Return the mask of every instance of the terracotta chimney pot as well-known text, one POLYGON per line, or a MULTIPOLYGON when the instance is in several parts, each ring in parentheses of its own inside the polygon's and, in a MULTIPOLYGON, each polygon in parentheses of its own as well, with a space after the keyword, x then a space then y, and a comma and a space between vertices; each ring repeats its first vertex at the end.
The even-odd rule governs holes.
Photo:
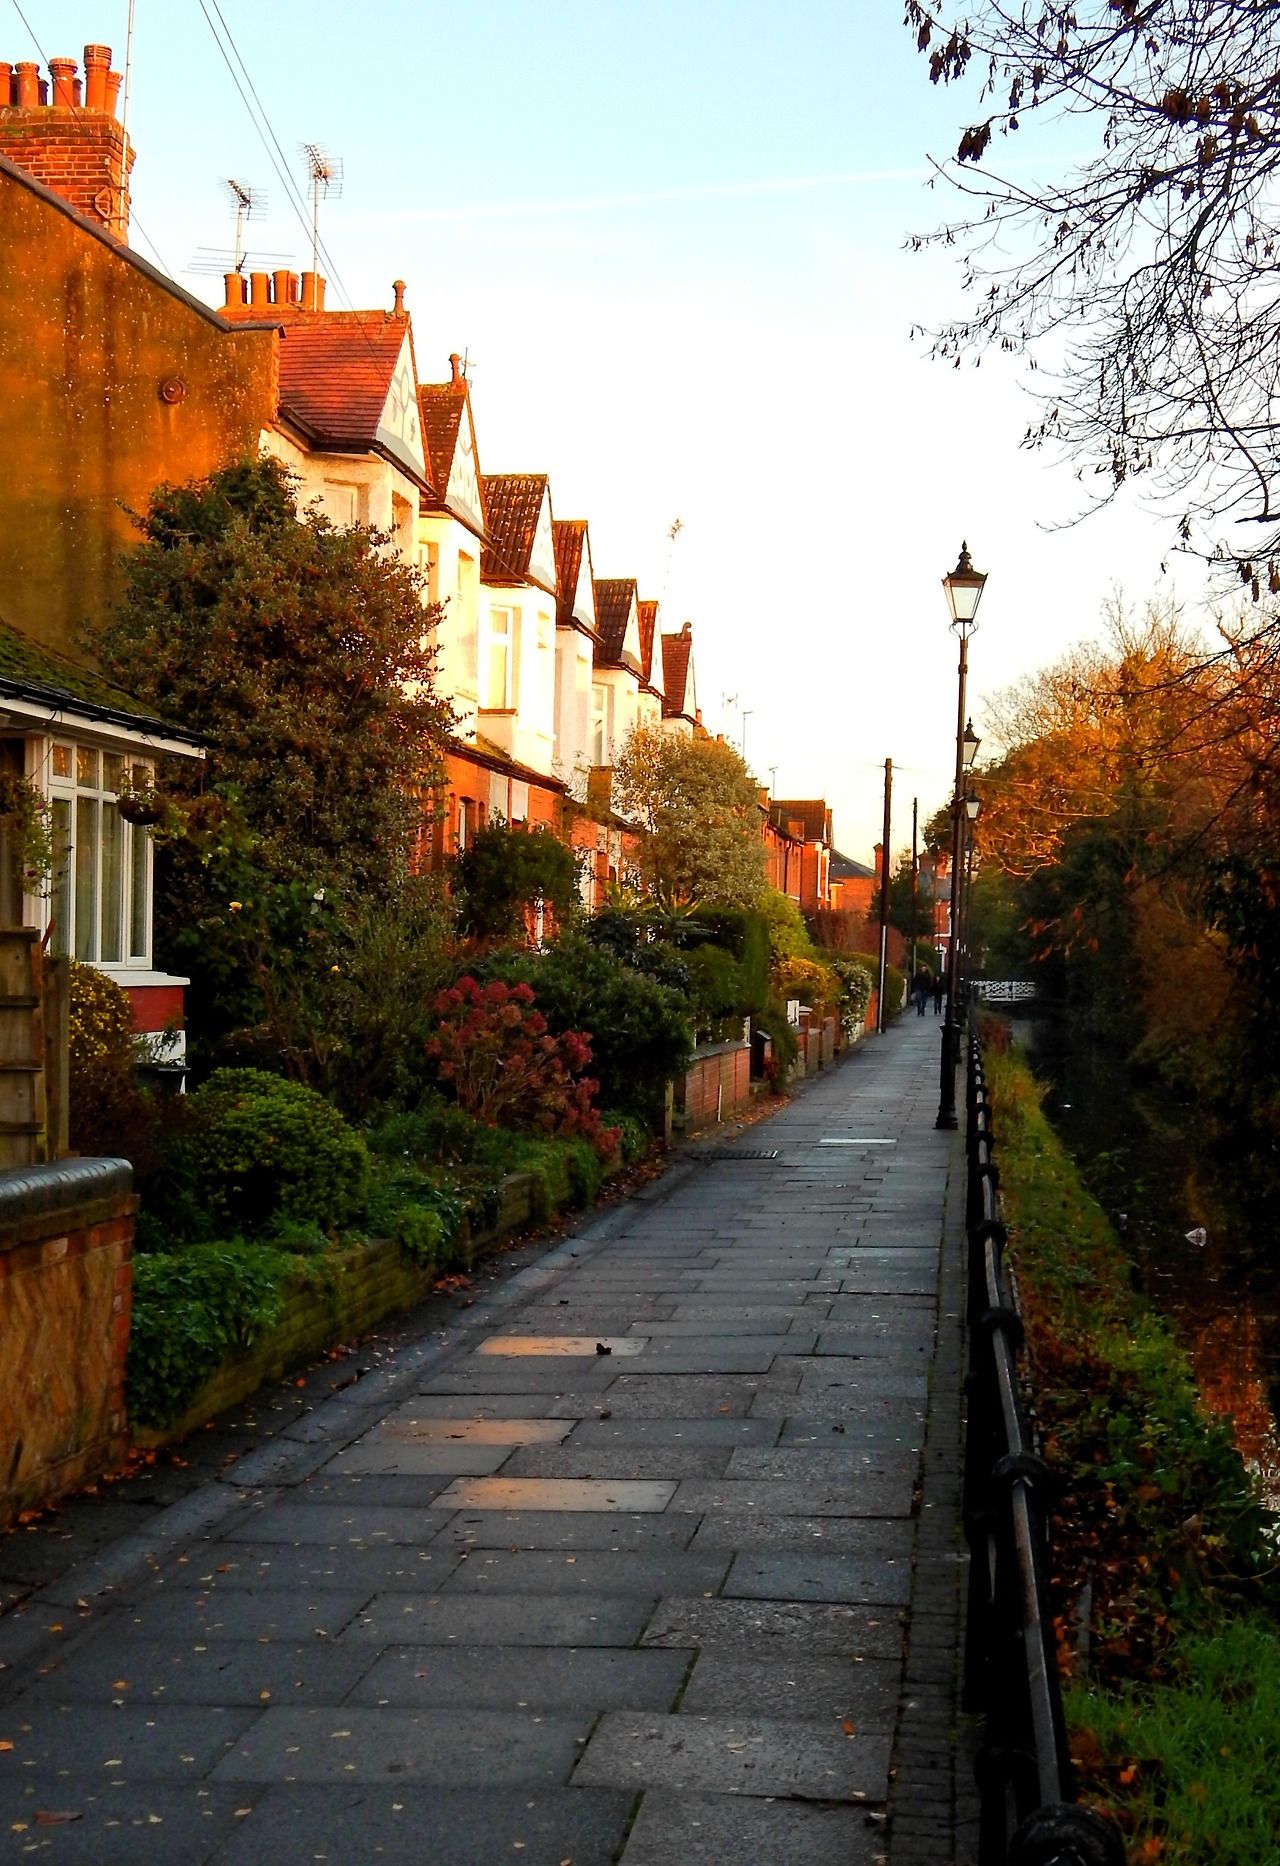
POLYGON ((120 92, 123 81, 122 74, 109 69, 106 80, 105 110, 109 114, 115 117, 120 92))
POLYGON ((449 360, 451 368, 451 382, 456 386, 462 385, 464 381, 462 370, 462 360, 459 353, 450 353, 449 360))
POLYGON ((255 306, 267 306, 271 303, 269 275, 264 271, 255 271, 250 273, 250 302, 255 306))
POLYGON ((298 274, 290 272, 288 286, 288 301, 292 304, 297 304, 300 299, 300 279, 298 274))
POLYGON ((316 301, 315 309, 321 313, 325 310, 326 279, 322 276, 317 274, 315 283, 316 301))
POLYGON ((246 282, 241 273, 233 271, 224 274, 224 307, 243 306, 246 301, 246 282))
POLYGON ((5 107, 13 102, 12 91, 12 78, 13 68, 9 62, 0 61, 0 107, 5 107))
POLYGON ((318 308, 317 273, 310 271, 303 271, 300 276, 300 300, 303 310, 314 311, 318 308))
POLYGON ((40 100, 39 66, 35 63, 28 61, 20 61, 15 68, 17 83, 17 106, 25 109, 37 107, 40 100))
POLYGON ((406 286, 406 282, 400 278, 393 282, 394 301, 393 316, 404 316, 404 301, 406 286))
POLYGON ((277 306, 287 304, 290 300, 289 288, 290 274, 288 268, 274 270, 272 276, 274 296, 274 301, 277 306))
POLYGON ((106 109, 107 80, 111 62, 111 49, 104 45, 93 44, 84 46, 85 92, 85 108, 91 111, 100 112, 106 109))
POLYGON ((73 93, 73 106, 78 112, 81 108, 83 101, 83 88, 81 79, 77 76, 73 81, 72 89, 73 93))
POLYGON ((53 83, 52 103, 54 107, 70 109, 74 107, 74 80, 78 62, 72 58, 58 57, 49 59, 49 68, 53 83))

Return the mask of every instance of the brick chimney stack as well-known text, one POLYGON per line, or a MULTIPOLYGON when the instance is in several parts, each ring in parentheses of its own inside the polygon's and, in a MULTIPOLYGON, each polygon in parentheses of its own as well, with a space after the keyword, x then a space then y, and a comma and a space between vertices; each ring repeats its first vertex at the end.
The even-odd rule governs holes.
POLYGON ((50 58, 48 82, 40 78, 38 65, 27 61, 12 66, 0 60, 0 156, 7 158, 117 239, 127 242, 129 213, 129 177, 135 153, 115 113, 122 77, 111 69, 111 49, 101 45, 85 46, 83 85, 74 58, 50 58))

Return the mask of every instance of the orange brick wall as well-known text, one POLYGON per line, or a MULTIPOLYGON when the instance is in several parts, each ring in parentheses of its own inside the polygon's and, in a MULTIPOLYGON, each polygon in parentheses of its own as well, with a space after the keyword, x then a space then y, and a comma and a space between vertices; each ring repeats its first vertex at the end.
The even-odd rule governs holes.
POLYGON ((92 1183, 97 1161, 33 1168, 7 1178, 0 1235, 0 1438, 7 1450, 0 1472, 0 1526, 21 1509, 75 1487, 123 1458, 127 1443, 124 1380, 130 1321, 135 1198, 121 1187, 128 1179, 121 1168, 110 1191, 92 1183), (61 1208, 42 1212, 37 1207, 52 1175, 63 1177, 61 1208), (90 1169, 88 1193, 77 1202, 73 1180, 78 1166, 90 1169))
POLYGON ((750 1100, 750 1051, 748 1046, 735 1046, 698 1058, 677 1089, 677 1105, 682 1107, 687 1131, 697 1131, 722 1119, 741 1107, 750 1100))
POLYGON ((7 467, 0 485, 0 587, 5 593, 4 620, 42 643, 75 656, 82 633, 92 634, 121 595, 123 551, 138 536, 131 513, 145 510, 156 486, 205 477, 226 463, 256 454, 260 433, 275 416, 277 339, 275 331, 232 328, 133 261, 125 249, 7 174, 0 174, 0 250, 5 258, 0 303, 0 455, 7 467))

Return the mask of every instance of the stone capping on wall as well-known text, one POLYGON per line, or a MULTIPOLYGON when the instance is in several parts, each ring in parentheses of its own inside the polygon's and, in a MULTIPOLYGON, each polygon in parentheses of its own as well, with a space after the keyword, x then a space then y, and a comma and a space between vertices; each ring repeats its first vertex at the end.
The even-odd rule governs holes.
POLYGON ((118 1208, 120 1201, 132 1199, 132 1167, 127 1160, 115 1158, 84 1158, 36 1165, 0 1174, 0 1249, 66 1228, 66 1217, 74 1212, 78 1225, 94 1219, 86 1209, 102 1204, 118 1208))

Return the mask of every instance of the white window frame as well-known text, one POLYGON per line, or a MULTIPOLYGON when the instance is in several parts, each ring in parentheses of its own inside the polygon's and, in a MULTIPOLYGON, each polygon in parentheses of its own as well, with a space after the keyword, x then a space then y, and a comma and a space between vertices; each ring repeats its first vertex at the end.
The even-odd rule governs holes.
POLYGON ((609 688, 606 683, 592 683, 590 698, 589 731, 589 763, 596 768, 603 767, 607 761, 608 741, 609 688))
POLYGON ((136 791, 154 783, 154 762, 129 748, 104 748, 56 737, 49 743, 44 776, 55 836, 54 871, 44 901, 50 918, 63 909, 54 928, 51 949, 55 955, 66 953, 112 974, 152 969, 153 917, 153 853, 149 833, 119 816, 114 778, 118 769, 136 791), (104 822, 118 838, 118 882, 112 902, 104 901, 110 875, 104 822), (119 957, 104 958, 102 953, 118 943, 104 919, 104 905, 116 913, 119 957), (82 925, 78 909, 88 886, 92 904, 82 925), (84 844, 88 829, 91 846, 84 844))
POLYGON ((481 671, 480 710, 509 711, 514 709, 515 659, 519 611, 513 607, 499 605, 490 607, 485 638, 483 664, 481 671), (500 647, 505 649, 503 695, 500 700, 494 698, 493 667, 494 651, 500 647))

